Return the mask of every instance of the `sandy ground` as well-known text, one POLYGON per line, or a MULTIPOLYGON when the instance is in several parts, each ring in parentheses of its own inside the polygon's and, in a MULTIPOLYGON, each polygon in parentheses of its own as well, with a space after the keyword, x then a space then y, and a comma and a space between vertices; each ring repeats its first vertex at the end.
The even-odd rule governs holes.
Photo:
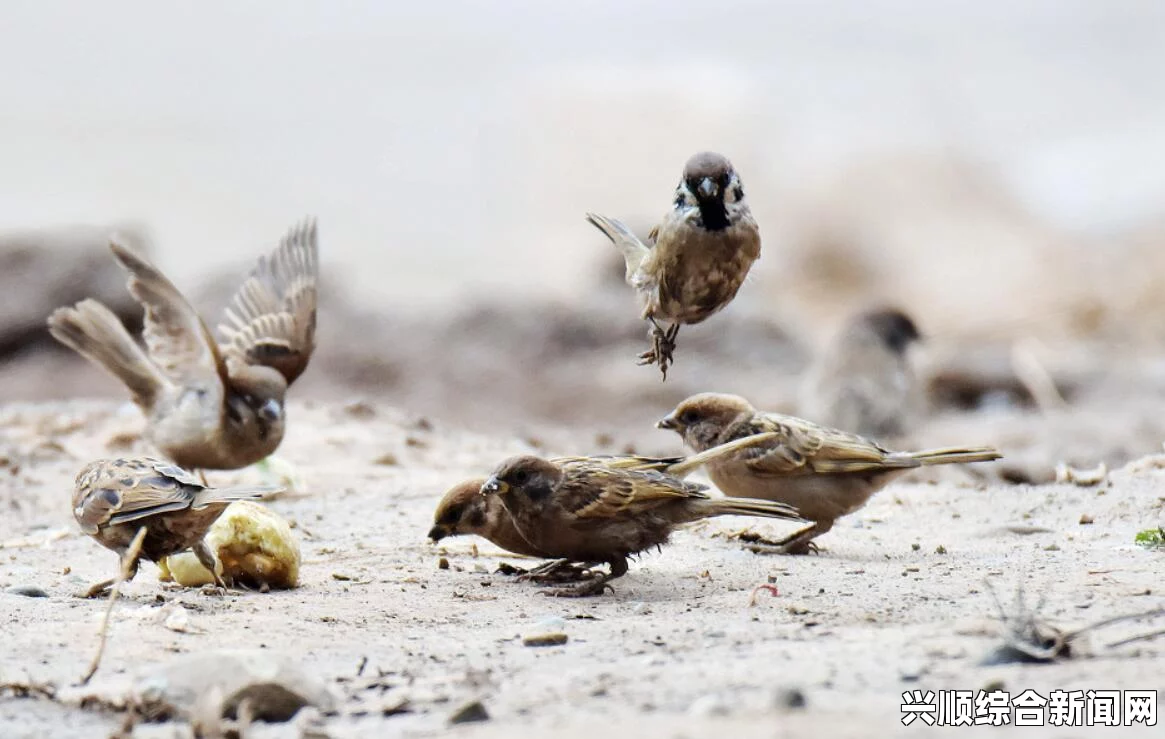
MULTIPOLYGON (((754 555, 723 536, 749 523, 729 518, 677 533, 672 546, 644 556, 607 596, 579 601, 546 599, 533 587, 492 572, 501 561, 523 564, 484 542, 460 539, 438 548, 425 541, 435 499, 451 484, 489 468, 508 453, 531 450, 530 441, 475 434, 374 403, 292 404, 293 424, 279 455, 293 469, 298 491, 270 504, 296 523, 304 554, 303 584, 297 591, 211 596, 161 585, 151 564, 144 567, 118 606, 106 658, 89 688, 72 688, 93 655, 104 602, 80 600, 73 593, 113 572, 115 557, 78 532, 67 509, 73 474, 89 458, 147 450, 135 436, 141 419, 131 405, 80 401, 63 404, 8 405, 0 413, 4 481, 0 527, 0 597, 6 617, 1 683, 56 685, 57 700, 0 693, 0 736, 41 737, 47 721, 56 736, 100 736, 121 727, 122 715, 82 696, 117 702, 139 674, 180 655, 228 647, 252 647, 290 654, 340 695, 338 714, 318 719, 313 736, 436 735, 450 731, 448 717, 466 701, 481 700, 492 720, 451 730, 463 736, 586 736, 601 727, 654 736, 796 736, 828 726, 833 736, 914 735, 921 729, 900 725, 903 690, 975 689, 1000 684, 1015 694, 1025 689, 1159 689, 1164 643, 1160 640, 1110 649, 1105 644, 1152 628, 1142 622, 1099 631, 1077 658, 1052 665, 981 666, 979 662, 998 642, 999 625, 987 581, 1010 603, 1015 586, 1025 585, 1030 603, 1044 597, 1043 618, 1070 630, 1111 616, 1165 606, 1160 586, 1161 554, 1133 546, 1135 532, 1162 523, 1165 456, 1137 459, 1096 487, 1006 485, 955 470, 934 481, 895 484, 823 538, 823 554, 798 558, 754 555), (541 648, 523 646, 521 637, 550 630, 566 632, 566 645, 541 648), (192 633, 176 633, 163 624, 177 603, 188 609, 192 633), (7 592, 15 585, 40 585, 49 597, 29 598, 7 592), (774 596, 753 589, 771 581, 780 593, 774 596)), ((308 729, 306 712, 297 724, 261 726, 247 736, 299 736, 308 729)), ((133 736, 184 736, 174 725, 140 725, 133 736)), ((546 451, 578 451, 594 441, 578 434, 546 451)), ((213 474, 220 484, 255 472, 213 474)), ((755 530, 778 535, 779 524, 757 524, 755 530)), ((676 451, 661 435, 651 449, 676 451)))

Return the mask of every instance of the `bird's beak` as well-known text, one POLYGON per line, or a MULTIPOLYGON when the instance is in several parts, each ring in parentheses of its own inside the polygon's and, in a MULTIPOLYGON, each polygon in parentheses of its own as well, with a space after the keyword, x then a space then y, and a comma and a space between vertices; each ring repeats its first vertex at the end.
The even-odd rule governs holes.
POLYGON ((669 430, 678 430, 678 424, 674 415, 669 415, 657 421, 656 426, 658 429, 669 430))
POLYGON ((439 525, 434 525, 428 533, 428 537, 435 543, 446 537, 448 533, 445 528, 439 525))
POLYGON ((719 189, 717 184, 711 178, 705 177, 700 182, 698 186, 698 192, 702 199, 713 199, 718 193, 719 189))
POLYGON ((258 408, 257 413, 262 420, 269 424, 273 424, 281 418, 282 414, 282 408, 280 404, 277 400, 272 399, 265 402, 258 408))
POLYGON ((508 492, 510 488, 508 484, 494 476, 492 476, 482 485, 481 492, 484 495, 499 495, 508 492))

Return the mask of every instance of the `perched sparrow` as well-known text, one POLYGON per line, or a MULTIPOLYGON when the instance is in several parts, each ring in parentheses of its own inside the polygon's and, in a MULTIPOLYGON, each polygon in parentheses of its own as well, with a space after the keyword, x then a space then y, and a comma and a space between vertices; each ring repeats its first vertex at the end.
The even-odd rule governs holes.
MULTIPOLYGON (((139 555, 153 562, 186 549, 192 549, 200 561, 215 577, 216 584, 225 587, 218 573, 217 559, 203 539, 210 527, 230 503, 279 490, 269 486, 256 486, 216 489, 205 487, 193 475, 174 465, 151 458, 97 460, 85 466, 76 477, 72 511, 82 531, 124 558, 139 529, 147 529, 139 555)), ((86 595, 90 597, 108 588, 114 581, 110 580, 91 587, 86 595)), ((126 564, 130 579, 137 573, 138 563, 136 559, 126 564)))
POLYGON ((747 204, 739 177, 725 156, 705 151, 688 159, 670 211, 648 237, 648 243, 641 242, 622 222, 592 213, 586 215, 589 221, 610 238, 625 257, 625 279, 641 295, 644 305, 642 316, 653 324, 653 348, 640 356, 641 364, 658 363, 665 379, 680 325, 700 323, 726 306, 733 299, 761 250, 760 232, 747 204), (659 320, 672 324, 666 329, 660 327, 659 320))
POLYGON ((872 495, 896 477, 919 466, 987 461, 1002 458, 996 450, 988 447, 940 449, 916 452, 891 452, 862 437, 789 416, 757 411, 743 398, 733 395, 706 393, 687 398, 656 426, 678 432, 690 448, 701 450, 764 432, 774 432, 777 437, 715 460, 706 465, 710 478, 727 495, 778 501, 792 506, 814 524, 777 543, 784 553, 803 553, 813 548, 809 542, 830 530, 835 520, 862 507, 872 495))
POLYGON ((127 288, 145 309, 143 351, 109 309, 92 299, 55 311, 47 321, 53 337, 102 367, 123 382, 147 417, 147 438, 171 460, 187 468, 236 469, 256 462, 272 454, 282 441, 285 424, 284 397, 289 385, 304 371, 315 345, 318 262, 317 230, 313 220, 291 230, 270 257, 263 257, 233 298, 219 327, 222 342, 216 342, 200 317, 172 283, 141 255, 115 241, 110 244, 115 257, 131 274, 127 288))
POLYGON ((596 575, 579 586, 551 591, 554 596, 583 596, 603 593, 609 581, 627 573, 627 557, 667 542, 672 531, 681 524, 719 515, 752 515, 799 520, 798 511, 780 503, 709 497, 702 492, 706 487, 660 472, 613 467, 598 460, 575 457, 560 463, 532 456, 517 456, 504 461, 482 487, 482 493, 500 498, 518 531, 533 547, 547 554, 580 563, 609 563, 610 573, 596 575))
POLYGON ((921 338, 913 321, 901 311, 894 309, 878 309, 860 313, 849 322, 811 370, 803 392, 802 414, 818 422, 880 440, 899 438, 908 432, 910 419, 917 410, 919 392, 907 353, 908 347, 921 338))

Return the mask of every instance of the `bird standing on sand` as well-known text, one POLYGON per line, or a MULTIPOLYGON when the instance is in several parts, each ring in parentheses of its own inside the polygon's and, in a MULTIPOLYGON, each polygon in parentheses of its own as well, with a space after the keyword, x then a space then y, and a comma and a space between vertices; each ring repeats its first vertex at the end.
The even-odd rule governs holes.
POLYGON ((597 214, 587 213, 588 220, 610 238, 625 258, 625 279, 643 298, 642 317, 651 321, 653 348, 640 356, 640 364, 658 363, 665 379, 671 362, 680 325, 700 323, 732 302, 761 250, 759 229, 747 203, 739 176, 727 158, 709 151, 693 155, 686 163, 670 210, 644 243, 623 223, 597 214), (660 320, 670 324, 667 328, 660 327, 660 320))
POLYGON ((221 341, 217 342, 195 310, 169 279, 137 252, 113 240, 110 246, 116 258, 130 274, 128 289, 144 308, 144 351, 109 309, 92 299, 55 311, 48 320, 49 331, 58 340, 99 365, 123 382, 147 418, 146 438, 179 466, 194 469, 237 469, 259 461, 273 453, 282 440, 285 427, 285 395, 288 387, 305 370, 315 345, 318 263, 317 228, 313 220, 291 229, 271 255, 263 257, 234 296, 219 327, 221 341))
MULTIPOLYGON (((253 486, 217 489, 206 487, 190 473, 166 462, 149 458, 99 460, 86 465, 76 477, 73 504, 74 515, 82 531, 124 559, 139 529, 146 529, 138 558, 122 564, 130 580, 136 574, 140 556, 154 562, 189 548, 212 575, 220 588, 226 587, 219 574, 218 559, 204 541, 205 534, 230 503, 279 490, 269 486, 253 486)), ((109 588, 114 581, 108 580, 90 587, 85 597, 92 597, 109 588)))
POLYGON ((714 484, 727 495, 743 498, 764 499, 789 504, 814 524, 774 544, 783 553, 798 554, 814 550, 813 540, 831 529, 835 520, 864 506, 871 496, 897 477, 920 466, 990 461, 1003 456, 991 447, 948 448, 916 452, 892 452, 861 436, 825 427, 795 417, 759 411, 741 396, 705 392, 686 399, 656 425, 679 433, 689 447, 698 451, 761 433, 775 433, 776 437, 709 462, 706 469, 714 484))
POLYGON ((708 497, 703 486, 657 471, 612 467, 596 459, 572 458, 561 463, 532 456, 518 456, 503 461, 482 487, 484 495, 499 496, 520 535, 539 551, 576 563, 608 563, 610 573, 601 573, 576 586, 548 591, 550 595, 569 597, 597 595, 609 587, 608 582, 627 573, 627 557, 666 543, 675 527, 706 518, 724 515, 746 515, 801 520, 797 510, 775 502, 708 497))

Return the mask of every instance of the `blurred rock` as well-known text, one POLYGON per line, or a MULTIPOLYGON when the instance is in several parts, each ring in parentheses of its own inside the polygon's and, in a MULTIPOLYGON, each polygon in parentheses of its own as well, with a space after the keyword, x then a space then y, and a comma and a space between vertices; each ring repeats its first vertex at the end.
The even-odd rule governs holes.
POLYGON ((336 699, 328 687, 291 658, 263 650, 221 650, 180 657, 158 667, 138 680, 134 687, 136 698, 148 716, 155 718, 190 717, 205 710, 208 697, 214 697, 219 704, 220 717, 233 718, 242 702, 247 701, 249 714, 256 719, 272 722, 286 722, 305 706, 312 706, 327 714, 335 709, 336 699))
POLYGON ((109 236, 116 233, 133 247, 149 253, 149 238, 142 227, 122 224, 105 227, 82 226, 0 234, 0 356, 17 352, 29 344, 50 340, 44 322, 55 308, 87 298, 99 299, 124 320, 134 325, 141 324, 140 310, 126 289, 126 275, 113 258, 108 247, 109 236))

